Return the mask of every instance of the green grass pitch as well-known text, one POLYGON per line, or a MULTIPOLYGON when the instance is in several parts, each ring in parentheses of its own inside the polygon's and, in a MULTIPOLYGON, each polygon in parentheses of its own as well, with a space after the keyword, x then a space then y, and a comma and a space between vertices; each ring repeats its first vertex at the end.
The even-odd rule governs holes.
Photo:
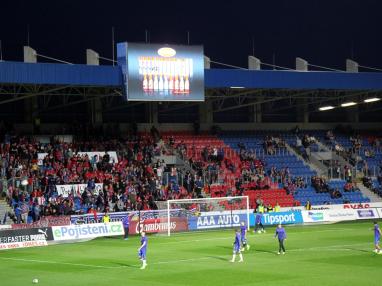
POLYGON ((309 285, 369 285, 382 285, 382 255, 373 254, 373 225, 371 221, 363 222, 341 223, 326 225, 298 226, 287 226, 286 255, 277 255, 277 241, 273 236, 275 227, 268 227, 266 234, 249 234, 248 239, 251 249, 244 252, 244 263, 230 263, 229 260, 232 256, 233 230, 223 230, 175 234, 170 237, 156 235, 149 236, 147 261, 149 266, 144 270, 139 270, 140 262, 137 257, 137 250, 139 246, 139 237, 131 237, 127 242, 120 238, 103 238, 81 243, 54 245, 46 247, 0 251, 0 286, 32 285, 32 278, 39 278, 39 285, 59 286, 64 285, 102 285, 123 286, 134 285, 142 286, 149 285, 196 285, 200 286, 211 285, 280 285, 284 286, 309 285))

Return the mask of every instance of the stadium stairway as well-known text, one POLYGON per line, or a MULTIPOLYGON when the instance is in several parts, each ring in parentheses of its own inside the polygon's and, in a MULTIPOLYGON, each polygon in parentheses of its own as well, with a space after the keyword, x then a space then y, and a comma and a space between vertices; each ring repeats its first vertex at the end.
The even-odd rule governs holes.
POLYGON ((316 143, 319 147, 328 152, 331 152, 331 156, 332 160, 338 161, 340 165, 340 167, 342 170, 345 166, 350 164, 349 162, 345 160, 342 156, 337 155, 337 154, 334 150, 333 152, 333 148, 330 148, 326 145, 321 142, 322 138, 315 138, 317 139, 316 143))
POLYGON ((312 169, 316 171, 319 176, 322 176, 327 174, 328 173, 328 169, 322 164, 314 164, 316 163, 312 160, 309 162, 303 159, 303 157, 299 154, 298 154, 294 148, 293 148, 288 144, 286 144, 286 147, 289 152, 293 154, 297 157, 312 169))
MULTIPOLYGON (((164 132, 160 135, 162 135, 163 140, 168 141, 171 136, 174 137, 175 145, 182 143, 187 146, 187 151, 186 156, 188 159, 192 158, 194 162, 198 161, 202 161, 202 152, 205 147, 213 148, 215 147, 219 149, 220 148, 224 150, 224 158, 230 160, 235 167, 235 172, 232 172, 224 166, 226 164, 222 164, 220 171, 218 175, 218 181, 216 185, 211 185, 211 196, 215 196, 215 188, 216 190, 216 194, 223 196, 229 188, 233 188, 235 183, 235 179, 240 176, 240 159, 236 152, 229 146, 225 144, 225 142, 214 135, 206 134, 195 135, 190 132, 164 132), (221 187, 222 184, 224 188, 221 187)), ((187 160, 184 161, 188 164, 187 160)))
POLYGON ((357 186, 363 194, 363 195, 368 197, 369 198, 371 202, 381 202, 382 200, 382 198, 380 197, 376 194, 366 187, 361 183, 360 182, 357 186))
MULTIPOLYGON (((4 223, 3 222, 3 220, 5 215, 10 209, 8 205, 5 200, 0 200, 0 224, 4 223)), ((7 217, 6 224, 7 224, 11 222, 12 221, 8 218, 7 217)))

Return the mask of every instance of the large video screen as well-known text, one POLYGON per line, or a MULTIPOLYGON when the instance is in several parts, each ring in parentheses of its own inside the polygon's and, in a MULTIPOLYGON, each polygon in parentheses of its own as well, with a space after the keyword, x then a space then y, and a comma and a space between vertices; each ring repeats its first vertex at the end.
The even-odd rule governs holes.
POLYGON ((197 46, 163 45, 155 44, 121 43, 117 47, 118 64, 122 66, 122 71, 125 71, 124 77, 126 90, 127 99, 133 101, 204 101, 204 69, 203 46, 197 46))

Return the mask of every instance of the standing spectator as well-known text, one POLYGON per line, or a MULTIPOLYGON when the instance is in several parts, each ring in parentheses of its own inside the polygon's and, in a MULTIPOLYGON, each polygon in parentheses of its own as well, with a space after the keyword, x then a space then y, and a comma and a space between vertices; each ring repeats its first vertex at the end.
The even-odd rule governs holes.
POLYGON ((109 223, 110 221, 110 217, 108 213, 106 211, 102 219, 103 224, 104 223, 109 223))
POLYGON ((41 209, 38 203, 34 203, 33 210, 32 208, 33 214, 33 220, 34 222, 40 220, 40 217, 41 209))
POLYGON ((23 203, 21 207, 21 214, 23 223, 28 223, 28 218, 29 208, 27 203, 23 203))
POLYGON ((124 240, 128 240, 129 228, 129 218, 127 214, 123 219, 122 221, 124 229, 124 240))
POLYGON ((15 213, 17 224, 20 224, 22 221, 22 210, 20 206, 20 203, 18 203, 15 209, 15 213))

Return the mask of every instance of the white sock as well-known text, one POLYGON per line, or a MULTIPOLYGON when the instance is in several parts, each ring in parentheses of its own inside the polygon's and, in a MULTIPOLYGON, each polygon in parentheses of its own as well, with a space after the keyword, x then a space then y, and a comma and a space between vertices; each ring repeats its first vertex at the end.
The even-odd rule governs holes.
POLYGON ((145 264, 146 266, 146 260, 142 260, 144 266, 145 264))
POLYGON ((240 260, 243 260, 243 257, 241 253, 239 254, 240 260))
POLYGON ((236 255, 237 254, 233 254, 232 261, 235 261, 236 255))

